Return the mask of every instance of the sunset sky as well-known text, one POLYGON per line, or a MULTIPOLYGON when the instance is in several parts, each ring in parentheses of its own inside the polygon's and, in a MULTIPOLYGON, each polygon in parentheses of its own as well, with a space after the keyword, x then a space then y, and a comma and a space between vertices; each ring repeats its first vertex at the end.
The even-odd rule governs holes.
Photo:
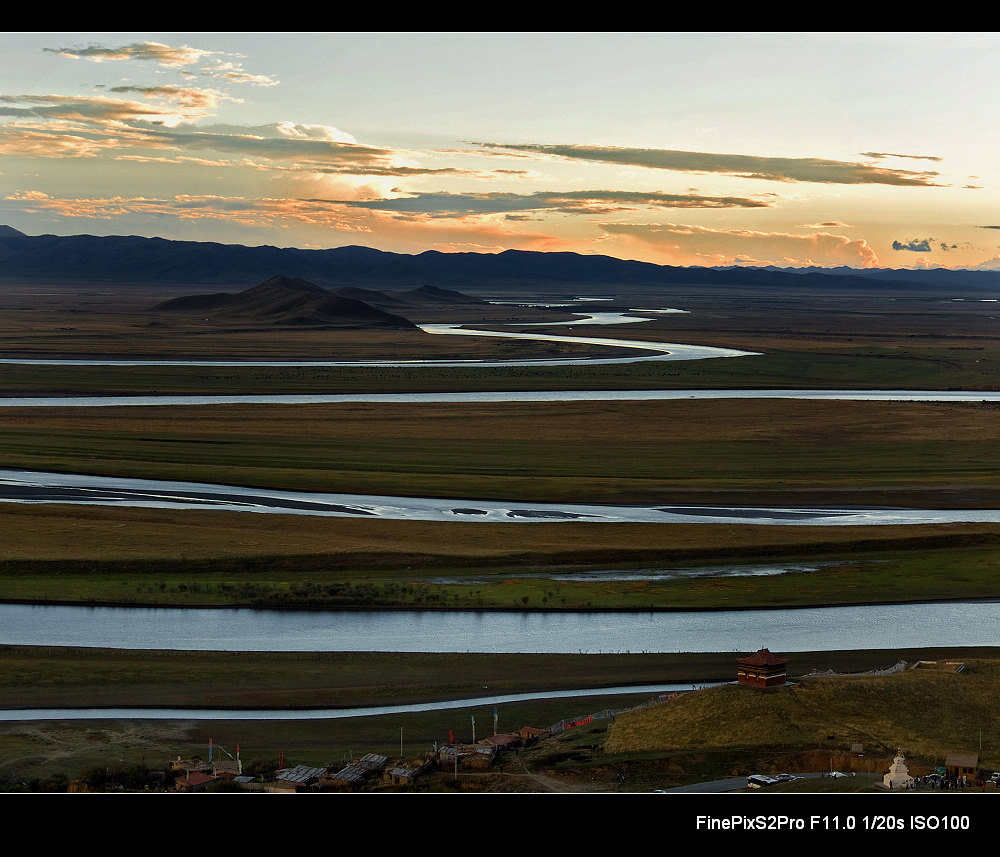
POLYGON ((136 235, 254 245, 327 248, 353 244, 400 252, 442 251, 563 250, 680 265, 772 264, 871 267, 1000 267, 1000 113, 995 92, 1000 75, 1000 35, 993 33, 582 33, 187 33, 2 33, 0 42, 0 222, 30 234, 136 235))

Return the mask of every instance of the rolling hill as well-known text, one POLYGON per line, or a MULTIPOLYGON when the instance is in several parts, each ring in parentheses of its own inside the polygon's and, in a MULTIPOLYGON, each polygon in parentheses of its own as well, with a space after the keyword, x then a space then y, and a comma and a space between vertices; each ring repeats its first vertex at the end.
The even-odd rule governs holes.
POLYGON ((417 327, 406 318, 391 313, 356 298, 333 293, 304 279, 275 276, 255 286, 237 293, 220 293, 187 296, 168 300, 154 307, 158 312, 196 314, 225 323, 238 322, 364 328, 410 329, 417 327))

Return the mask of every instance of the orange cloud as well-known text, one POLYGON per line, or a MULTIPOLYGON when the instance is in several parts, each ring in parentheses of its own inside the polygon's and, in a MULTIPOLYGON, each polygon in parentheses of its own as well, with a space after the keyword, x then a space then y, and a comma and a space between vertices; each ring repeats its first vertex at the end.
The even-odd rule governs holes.
POLYGON ((769 264, 784 266, 827 266, 878 267, 877 255, 864 239, 852 239, 825 232, 802 235, 735 229, 728 230, 677 224, 605 224, 604 228, 610 233, 657 250, 676 264, 692 265, 769 264))
MULTIPOLYGON (((379 246, 414 252, 431 248, 446 251, 458 248, 476 249, 480 252, 497 252, 514 247, 524 249, 566 249, 570 245, 549 234, 515 230, 502 220, 491 222, 458 219, 443 221, 430 218, 402 223, 383 213, 351 209, 340 204, 307 199, 254 199, 205 195, 179 195, 173 198, 119 197, 97 198, 58 198, 36 191, 26 191, 7 195, 5 199, 25 212, 55 214, 63 217, 102 220, 143 217, 172 217, 180 221, 206 220, 237 225, 294 230, 301 236, 321 236, 326 246, 332 243, 330 232, 378 234, 379 246)), ((302 238, 300 244, 315 243, 302 238)))
POLYGON ((141 42, 118 47, 107 47, 99 45, 91 45, 87 47, 47 48, 42 50, 72 59, 84 59, 94 62, 151 61, 163 66, 174 68, 186 76, 205 76, 218 78, 230 83, 270 86, 277 85, 277 81, 267 75, 247 73, 236 61, 219 59, 223 53, 184 46, 176 47, 154 42, 141 42), (196 72, 189 71, 186 67, 202 62, 206 63, 196 72))
POLYGON ((588 190, 584 191, 557 191, 522 194, 505 192, 465 193, 420 193, 395 198, 346 202, 355 207, 395 212, 402 216, 461 217, 504 213, 511 216, 526 212, 554 211, 565 214, 593 215, 641 209, 682 208, 712 209, 735 208, 762 208, 771 206, 771 202, 747 197, 711 197, 694 194, 671 194, 655 191, 588 190))
POLYGON ((150 86, 125 85, 113 87, 109 91, 116 93, 126 93, 133 92, 147 97, 160 98, 179 103, 183 106, 205 110, 214 109, 223 101, 243 103, 243 99, 237 98, 215 90, 170 85, 150 86))
POLYGON ((173 111, 168 112, 160 108, 139 102, 91 96, 33 95, 0 96, 0 115, 34 121, 71 120, 81 122, 120 122, 140 120, 161 120, 176 115, 173 111))
POLYGON ((890 169, 866 163, 856 163, 817 158, 788 158, 673 150, 574 145, 473 143, 483 147, 554 157, 685 172, 726 174, 734 177, 789 182, 804 182, 850 184, 875 184, 913 186, 939 186, 934 182, 937 172, 890 169))
POLYGON ((110 48, 94 45, 84 48, 46 48, 42 50, 70 58, 89 60, 95 62, 135 60, 153 61, 166 66, 180 66, 192 64, 216 53, 189 47, 175 47, 153 42, 141 42, 114 48, 110 48))

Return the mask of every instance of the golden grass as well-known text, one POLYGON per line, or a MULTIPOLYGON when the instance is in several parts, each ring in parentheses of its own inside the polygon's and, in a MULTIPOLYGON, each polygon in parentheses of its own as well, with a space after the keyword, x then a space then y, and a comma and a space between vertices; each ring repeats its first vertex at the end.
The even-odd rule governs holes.
POLYGON ((982 739, 982 768, 1000 766, 1000 720, 994 702, 1000 687, 1000 665, 995 661, 972 661, 962 673, 911 669, 891 676, 823 677, 796 679, 792 685, 764 690, 732 685, 692 692, 659 706, 619 716, 610 728, 605 750, 610 753, 671 750, 757 748, 790 752, 861 742, 869 753, 892 753, 899 747, 909 756, 940 764, 950 750, 977 751, 982 739))
POLYGON ((635 561, 717 556, 744 557, 873 550, 916 546, 922 538, 931 546, 937 541, 972 540, 995 541, 1000 535, 1000 524, 955 524, 916 526, 827 527, 702 524, 680 525, 605 523, 508 523, 395 521, 213 511, 8 504, 0 512, 0 540, 5 560, 135 559, 329 555, 333 564, 352 555, 390 564, 408 558, 477 565, 480 560, 517 565, 533 562, 635 561))
POLYGON ((996 405, 979 403, 819 402, 784 400, 683 400, 652 402, 513 403, 445 405, 334 404, 290 406, 262 405, 171 408, 27 408, 10 411, 0 430, 0 458, 10 467, 337 492, 578 502, 835 503, 882 505, 992 505, 1000 492, 1000 474, 992 450, 1000 444, 996 405), (957 499, 942 494, 958 486, 963 493, 957 499), (912 493, 938 491, 933 498, 912 493))

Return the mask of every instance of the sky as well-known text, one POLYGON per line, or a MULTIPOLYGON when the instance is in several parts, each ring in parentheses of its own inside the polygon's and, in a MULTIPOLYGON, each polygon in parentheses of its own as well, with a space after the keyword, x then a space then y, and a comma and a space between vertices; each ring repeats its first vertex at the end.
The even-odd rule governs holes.
POLYGON ((1000 268, 1000 114, 995 105, 1000 66, 998 33, 375 33, 37 33, 0 33, 0 222, 32 235, 129 235, 310 249, 358 245, 396 252, 568 251, 675 265, 733 265, 1000 268))

